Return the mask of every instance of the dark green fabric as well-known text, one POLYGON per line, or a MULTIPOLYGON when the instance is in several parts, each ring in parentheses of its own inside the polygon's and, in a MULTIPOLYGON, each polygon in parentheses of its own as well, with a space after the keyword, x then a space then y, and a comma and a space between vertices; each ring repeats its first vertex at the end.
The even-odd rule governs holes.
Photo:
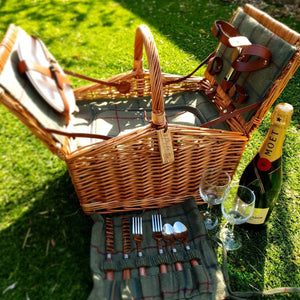
MULTIPOLYGON (((141 97, 139 98, 98 99, 90 101, 84 100, 76 101, 80 111, 75 114, 75 119, 72 121, 76 132, 84 132, 95 133, 113 137, 131 130, 139 128, 147 125, 143 114, 146 110, 148 120, 151 119, 151 97, 141 97)), ((201 91, 186 91, 171 95, 165 96, 165 112, 168 123, 175 124, 198 127, 202 124, 219 117, 219 111, 207 96, 201 91)), ((212 126, 212 128, 226 130, 230 130, 226 122, 212 126)), ((83 146, 87 141, 78 139, 78 147, 83 146)))
MULTIPOLYGON (((147 125, 144 116, 146 110, 148 119, 151 119, 151 97, 110 99, 98 99, 94 101, 87 101, 81 100, 76 102, 80 111, 72 116, 70 124, 66 129, 65 122, 65 117, 53 109, 39 94, 30 82, 26 76, 21 76, 18 72, 17 66, 19 61, 17 50, 19 41, 18 37, 3 72, 0 75, 0 86, 16 99, 43 127, 61 131, 98 134, 113 137, 147 125)), ((186 91, 178 94, 165 96, 166 119, 170 123, 198 127, 202 124, 218 117, 219 113, 216 107, 204 93, 200 91, 186 91), (201 116, 200 120, 197 114, 201 116)), ((78 138, 72 141, 71 150, 100 141, 98 139, 78 138)), ((212 126, 213 128, 230 130, 226 122, 212 126)), ((65 140, 65 136, 61 135, 52 135, 59 143, 64 144, 65 140)))
MULTIPOLYGON (((271 50, 271 63, 265 68, 252 72, 242 72, 237 80, 237 84, 243 86, 248 93, 248 97, 241 107, 247 106, 262 101, 267 92, 278 77, 289 61, 292 57, 296 50, 296 48, 289 44, 266 28, 260 24, 254 19, 240 10, 232 22, 232 24, 238 31, 242 35, 248 37, 248 38, 252 44, 258 44, 266 47, 271 50)), ((223 79, 230 69, 232 61, 233 48, 228 48, 221 44, 217 51, 216 56, 221 57, 223 62, 223 67, 221 72, 214 77, 220 85, 223 79)), ((247 122, 250 119, 254 111, 250 111, 242 115, 247 122)), ((255 56, 252 60, 256 60, 255 56)))
POLYGON ((193 198, 185 202, 169 208, 164 208, 159 211, 162 215, 163 223, 174 224, 176 220, 183 222, 189 230, 189 236, 188 240, 191 250, 187 252, 181 242, 176 241, 175 246, 177 250, 177 254, 171 254, 169 245, 163 242, 164 255, 159 255, 156 241, 152 238, 151 215, 159 212, 149 210, 125 215, 131 221, 131 216, 143 216, 143 237, 142 248, 144 257, 140 260, 137 256, 136 245, 131 237, 131 248, 128 263, 124 263, 122 252, 122 216, 112 216, 114 239, 114 249, 111 263, 105 260, 105 219, 100 215, 93 216, 95 221, 92 231, 90 260, 94 285, 88 300, 105 299, 225 299, 228 295, 223 275, 219 267, 217 259, 210 242, 200 213, 193 198), (105 273, 107 269, 114 269, 114 281, 105 281, 105 273), (122 268, 131 268, 131 279, 122 280, 122 268), (138 276, 137 268, 140 264, 146 266, 147 276, 143 277, 138 276), (162 261, 168 265, 168 274, 159 274, 159 265, 162 261), (177 260, 183 261, 184 271, 176 271, 174 265, 177 260), (189 261, 194 257, 199 261, 199 266, 191 267, 189 261))

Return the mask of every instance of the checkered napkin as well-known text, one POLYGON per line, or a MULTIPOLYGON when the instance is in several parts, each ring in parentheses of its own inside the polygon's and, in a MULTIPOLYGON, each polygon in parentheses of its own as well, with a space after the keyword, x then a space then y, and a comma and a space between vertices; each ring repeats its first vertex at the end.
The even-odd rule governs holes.
POLYGON ((111 261, 106 261, 105 244, 105 219, 100 215, 94 216, 95 223, 92 230, 91 247, 91 256, 90 260, 94 284, 88 300, 101 299, 224 299, 229 296, 223 275, 220 269, 214 252, 209 240, 201 215, 193 198, 185 202, 174 206, 153 211, 149 210, 130 214, 114 215, 112 219, 114 236, 114 248, 111 261), (177 220, 183 222, 189 230, 188 242, 192 250, 186 251, 182 243, 178 241, 174 244, 178 253, 172 253, 169 245, 163 242, 164 255, 158 255, 157 242, 152 238, 151 214, 161 213, 164 223, 174 224, 177 220), (142 244, 143 258, 138 257, 136 245, 131 236, 131 246, 128 260, 124 263, 122 244, 122 216, 127 216, 131 222, 131 216, 143 216, 143 240, 142 244), (125 268, 130 268, 132 278, 123 280, 121 271, 125 268), (114 270, 114 281, 105 280, 105 270, 114 270), (163 262, 167 264, 168 274, 159 274, 159 265, 163 262), (147 276, 138 276, 138 268, 142 265, 146 266, 147 276), (178 260, 182 262, 184 269, 176 272, 174 264, 178 260), (194 258, 198 259, 199 266, 191 267, 189 261, 194 258))

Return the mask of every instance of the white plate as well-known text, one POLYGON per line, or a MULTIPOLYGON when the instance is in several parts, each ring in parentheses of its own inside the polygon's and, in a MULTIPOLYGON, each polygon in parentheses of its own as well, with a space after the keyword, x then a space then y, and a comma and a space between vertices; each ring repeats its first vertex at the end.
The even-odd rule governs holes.
MULTIPOLYGON (((32 70, 28 70, 26 73, 29 79, 41 96, 45 99, 47 103, 57 111, 61 113, 64 112, 65 109, 63 100, 53 79, 36 71, 32 70)), ((18 50, 18 54, 20 61, 25 60, 32 61, 37 63, 49 69, 50 64, 41 45, 42 41, 37 41, 26 33, 26 32, 20 29, 19 37, 18 50)), ((72 87, 68 85, 64 85, 63 91, 68 102, 70 114, 74 112, 76 107, 75 98, 73 92, 72 87)), ((56 64, 61 74, 64 74, 63 70, 62 70, 58 64, 56 64)), ((52 55, 48 52, 49 57, 54 59, 52 55)))

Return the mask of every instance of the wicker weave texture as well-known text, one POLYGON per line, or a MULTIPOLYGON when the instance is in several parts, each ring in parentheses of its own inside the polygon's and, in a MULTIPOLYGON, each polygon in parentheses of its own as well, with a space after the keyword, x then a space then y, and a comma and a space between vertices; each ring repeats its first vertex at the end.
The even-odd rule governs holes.
MULTIPOLYGON (((143 129, 77 150, 68 156, 66 162, 83 209, 86 214, 99 213, 110 213, 142 209, 158 208, 173 205, 194 195, 198 204, 203 204, 198 191, 201 174, 206 168, 213 167, 226 170, 233 176, 248 140, 241 132, 232 132, 168 124, 173 143, 174 163, 162 164, 159 149, 156 130, 160 129, 165 123, 163 96, 166 92, 163 88, 163 82, 178 78, 176 76, 161 73, 158 55, 153 38, 147 27, 138 27, 136 34, 134 68, 131 73, 125 73, 111 79, 112 82, 118 82, 129 81, 133 92, 125 95, 131 97, 135 95, 144 96, 151 94, 152 102, 152 124, 143 129), (144 44, 150 70, 145 72, 142 67, 142 52, 144 44)), ((185 91, 189 89, 210 88, 209 84, 202 78, 192 77, 168 88, 170 93, 185 91)), ((80 93, 85 93, 84 99, 90 99, 102 92, 100 84, 90 86, 87 90, 82 89, 76 90, 76 96, 81 97, 80 93)), ((116 92, 109 96, 115 96, 116 92)))
POLYGON ((101 213, 164 207, 180 202, 191 196, 196 197, 198 204, 203 203, 199 195, 199 183, 202 172, 209 167, 221 168, 229 172, 233 176, 248 139, 241 134, 208 129, 198 129, 170 125, 169 129, 172 136, 175 161, 169 164, 162 164, 158 148, 157 135, 155 130, 149 126, 137 132, 102 143, 92 145, 74 152, 67 160, 68 169, 85 213, 90 214, 96 212, 101 213))
MULTIPOLYGON (((152 119, 149 125, 126 134, 85 146, 74 151, 71 145, 72 140, 66 137, 65 145, 57 144, 54 135, 49 134, 43 124, 39 123, 24 107, 5 90, 1 90, 0 99, 53 153, 65 160, 83 210, 86 214, 101 213, 112 213, 170 206, 194 196, 198 204, 203 203, 198 191, 201 175, 206 168, 217 168, 227 170, 232 178, 235 172, 251 134, 258 126, 267 111, 279 95, 300 64, 299 35, 250 5, 246 5, 244 11, 295 46, 297 50, 293 58, 271 88, 252 119, 247 124, 241 116, 236 116, 227 121, 232 131, 226 131, 169 124, 168 128, 171 135, 175 161, 171 163, 162 164, 158 144, 157 131, 167 126, 164 114, 164 96, 188 90, 195 91, 202 90, 216 95, 213 100, 221 115, 229 104, 230 100, 221 88, 217 87, 213 77, 206 74, 205 78, 190 77, 176 83, 167 83, 183 76, 161 73, 157 50, 151 33, 145 25, 137 28, 134 52, 133 70, 113 77, 102 83, 97 83, 79 88, 74 91, 77 101, 84 99, 93 100, 100 98, 124 98, 148 96, 152 97, 152 119), (145 48, 149 70, 143 69, 143 52, 145 48)), ((3 69, 16 39, 17 29, 12 26, 0 45, 0 74, 3 69)))
MULTIPOLYGON (((198 204, 203 203, 198 190, 201 174, 205 169, 210 167, 223 169, 233 176, 241 158, 249 137, 259 124, 267 111, 279 95, 299 65, 299 50, 293 58, 281 75, 274 83, 254 117, 247 123, 239 116, 231 118, 228 122, 233 132, 216 131, 211 129, 197 128, 189 128, 182 126, 168 125, 172 136, 175 159, 174 163, 162 165, 160 158, 155 130, 150 126, 144 129, 125 136, 115 138, 111 141, 89 147, 72 154, 67 160, 68 169, 71 175, 84 212, 88 214, 94 213, 119 212, 129 210, 157 208, 172 205, 186 199, 190 196, 194 196, 198 204)), ((211 92, 217 84, 212 77, 207 74, 206 79, 195 78, 191 77, 178 84, 164 84, 177 78, 169 74, 160 74, 159 59, 152 36, 146 28, 140 28, 137 32, 135 47, 134 67, 133 71, 108 79, 113 82, 129 81, 131 88, 129 94, 111 93, 112 97, 145 96, 152 95, 153 102, 152 106, 154 114, 163 114, 162 94, 174 93, 185 90, 201 89, 211 92), (142 51, 144 43, 149 65, 149 72, 143 69, 142 51)), ((288 42, 298 45, 297 33, 288 29, 251 6, 246 5, 245 10, 264 25, 282 36, 288 35, 288 42)), ((75 90, 76 96, 80 99, 91 99, 104 96, 105 88, 98 84, 75 90)), ((230 104, 230 100, 220 87, 217 87, 214 102, 221 112, 230 104)), ((151 121, 156 124, 156 119, 151 121)))

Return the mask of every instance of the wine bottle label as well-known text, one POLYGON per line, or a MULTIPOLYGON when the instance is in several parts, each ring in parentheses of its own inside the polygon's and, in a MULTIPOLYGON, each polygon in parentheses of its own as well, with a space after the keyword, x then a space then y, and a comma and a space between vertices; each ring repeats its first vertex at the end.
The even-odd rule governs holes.
MULTIPOLYGON (((260 157, 267 159, 272 162, 278 159, 282 154, 282 148, 284 140, 286 130, 290 122, 293 111, 293 107, 289 104, 285 103, 281 103, 276 106, 272 114, 271 119, 271 124, 269 130, 265 139, 259 151, 260 157)), ((263 168, 268 165, 264 164, 263 168)), ((265 169, 261 171, 266 171, 265 169)))
POLYGON ((261 171, 268 171, 272 166, 272 165, 271 161, 265 158, 262 158, 262 157, 258 159, 257 164, 257 168, 261 171))
POLYGON ((269 210, 269 208, 255 208, 252 215, 248 221, 246 222, 252 224, 259 225, 264 223, 269 210))
POLYGON ((282 147, 284 139, 285 133, 285 131, 281 130, 281 131, 277 128, 273 127, 268 133, 266 138, 264 142, 259 151, 260 155, 260 157, 264 159, 265 160, 261 163, 262 171, 266 171, 265 168, 269 165, 271 165, 271 162, 277 159, 281 156, 282 147))

